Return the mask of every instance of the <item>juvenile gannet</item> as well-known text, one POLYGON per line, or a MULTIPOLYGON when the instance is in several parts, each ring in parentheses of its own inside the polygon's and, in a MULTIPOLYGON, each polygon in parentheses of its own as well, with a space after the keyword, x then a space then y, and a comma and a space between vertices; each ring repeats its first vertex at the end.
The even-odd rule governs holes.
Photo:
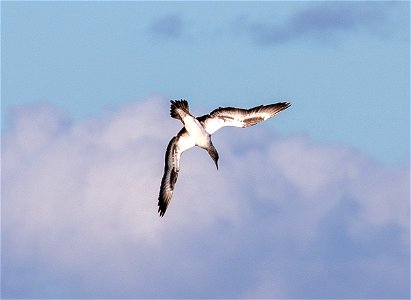
POLYGON ((170 114, 172 118, 179 119, 184 125, 177 135, 170 140, 165 156, 165 165, 158 200, 158 212, 162 218, 172 197, 179 170, 179 162, 182 152, 195 146, 199 146, 207 151, 213 160, 217 169, 219 156, 211 140, 211 135, 224 126, 249 127, 266 120, 270 118, 289 107, 291 104, 287 102, 282 102, 274 104, 262 105, 248 109, 229 107, 215 109, 209 114, 197 118, 192 116, 189 111, 189 107, 186 100, 171 100, 170 114))

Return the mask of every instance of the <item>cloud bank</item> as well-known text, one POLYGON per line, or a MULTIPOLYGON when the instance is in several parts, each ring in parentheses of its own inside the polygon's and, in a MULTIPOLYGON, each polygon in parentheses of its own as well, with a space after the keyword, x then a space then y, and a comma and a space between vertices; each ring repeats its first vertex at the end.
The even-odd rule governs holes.
MULTIPOLYGON (((205 28, 198 20, 189 26, 184 20, 184 13, 172 13, 161 16, 153 20, 147 30, 150 35, 167 40, 178 40, 185 36, 191 41, 199 42, 211 37, 244 36, 258 45, 269 46, 301 40, 315 42, 331 42, 356 33, 364 33, 381 36, 402 36, 404 30, 398 30, 398 20, 404 17, 403 11, 410 8, 406 5, 401 3, 387 2, 361 2, 317 2, 297 3, 288 7, 295 7, 291 12, 277 12, 281 5, 267 3, 266 9, 271 15, 270 19, 263 20, 260 15, 255 16, 249 11, 235 17, 233 23, 224 22, 216 27, 211 24, 205 28)), ((218 8, 225 8, 230 7, 231 3, 217 3, 218 8)), ((408 40, 408 35, 399 38, 408 40)))
POLYGON ((329 41, 343 33, 347 33, 355 30, 359 31, 364 30, 375 33, 382 30, 381 25, 385 23, 391 9, 392 3, 363 2, 359 3, 347 2, 324 2, 322 3, 308 3, 305 8, 297 10, 282 22, 275 22, 275 16, 273 16, 274 22, 270 23, 266 23, 259 21, 252 21, 245 17, 238 18, 235 25, 236 31, 244 34, 260 45, 272 45, 307 38, 318 41, 329 41))
MULTIPOLYGON (((180 124, 168 116, 168 102, 163 99, 151 98, 81 121, 74 121, 57 108, 49 105, 18 106, 10 115, 11 124, 2 141, 2 297, 7 298, 372 298, 409 298, 409 169, 380 165, 345 145, 322 145, 304 136, 279 136, 265 124, 246 129, 224 128, 212 137, 220 155, 220 170, 216 171, 206 151, 194 149, 183 154, 181 170, 172 202, 164 218, 157 216, 157 196, 163 169, 164 152, 169 139, 179 130, 180 124)), ((275 123, 293 113, 291 109, 269 121, 275 123)))

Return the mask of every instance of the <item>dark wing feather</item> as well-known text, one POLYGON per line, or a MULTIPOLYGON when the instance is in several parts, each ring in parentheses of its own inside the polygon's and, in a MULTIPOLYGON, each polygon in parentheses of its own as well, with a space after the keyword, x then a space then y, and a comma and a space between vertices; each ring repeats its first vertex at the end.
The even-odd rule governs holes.
POLYGON ((161 217, 163 216, 168 206, 173 194, 175 184, 177 180, 179 169, 179 163, 180 157, 182 152, 194 146, 195 144, 184 128, 179 132, 179 134, 171 139, 168 145, 165 157, 165 162, 164 173, 161 182, 160 190, 158 200, 158 211, 161 217))
POLYGON ((179 170, 178 163, 176 164, 175 160, 172 158, 176 156, 176 141, 177 137, 173 137, 169 143, 167 149, 165 157, 165 162, 164 173, 161 182, 160 191, 158 199, 158 211, 160 214, 160 216, 163 216, 165 212, 172 197, 173 192, 175 183, 176 183, 179 170))
POLYGON ((199 117, 198 120, 203 123, 206 130, 210 135, 224 126, 247 127, 252 126, 267 119, 272 117, 290 106, 291 104, 287 102, 281 102, 276 104, 262 105, 249 109, 245 109, 230 107, 220 108, 213 110, 210 114, 203 116, 199 117))

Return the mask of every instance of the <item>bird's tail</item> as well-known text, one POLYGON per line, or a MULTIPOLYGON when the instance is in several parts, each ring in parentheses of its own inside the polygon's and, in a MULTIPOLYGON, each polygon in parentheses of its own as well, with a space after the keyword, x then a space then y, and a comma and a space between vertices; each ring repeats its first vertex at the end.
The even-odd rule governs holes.
POLYGON ((170 116, 173 118, 178 119, 182 121, 182 120, 186 114, 189 114, 189 109, 188 102, 185 100, 171 100, 170 112, 170 116))

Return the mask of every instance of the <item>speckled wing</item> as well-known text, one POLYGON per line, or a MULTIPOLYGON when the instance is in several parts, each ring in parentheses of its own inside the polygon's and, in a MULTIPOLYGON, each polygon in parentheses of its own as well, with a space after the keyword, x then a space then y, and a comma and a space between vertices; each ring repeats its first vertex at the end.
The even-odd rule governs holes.
POLYGON ((183 128, 177 135, 171 139, 166 150, 165 161, 164 173, 161 182, 160 190, 158 200, 158 211, 161 217, 163 216, 171 200, 173 193, 175 184, 177 180, 179 169, 179 164, 181 153, 190 148, 195 146, 194 142, 185 129, 183 128))
POLYGON ((245 109, 230 107, 220 108, 213 110, 210 114, 199 117, 198 119, 203 125, 208 133, 211 134, 218 130, 222 127, 228 126, 241 127, 247 127, 252 126, 258 123, 266 120, 272 117, 290 106, 291 104, 287 102, 281 102, 276 104, 262 105, 249 109, 245 109))

